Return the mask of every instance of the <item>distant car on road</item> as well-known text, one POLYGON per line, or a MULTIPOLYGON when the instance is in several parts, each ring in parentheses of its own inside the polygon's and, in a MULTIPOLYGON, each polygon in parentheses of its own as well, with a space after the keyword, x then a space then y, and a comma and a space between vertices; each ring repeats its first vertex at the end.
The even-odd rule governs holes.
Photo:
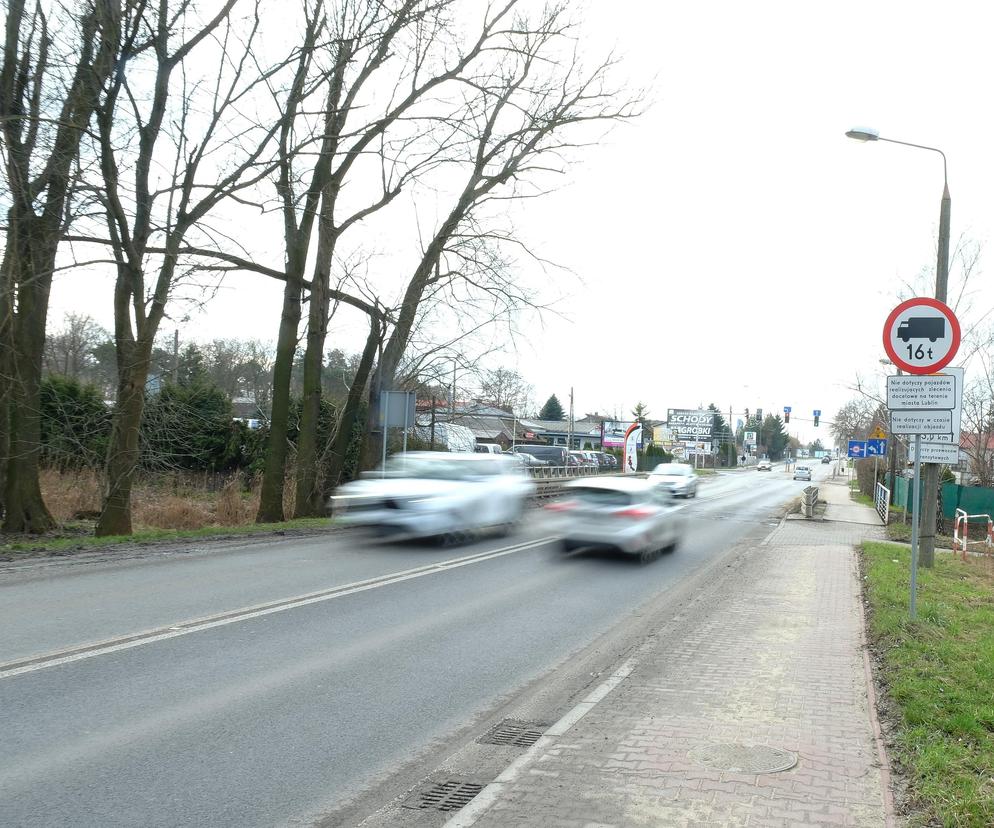
POLYGON ((668 490, 675 496, 681 496, 687 498, 696 497, 698 482, 698 478, 693 468, 689 464, 668 463, 658 465, 648 474, 649 481, 668 490))
POLYGON ((822 457, 822 464, 830 464, 831 462, 831 457, 827 455, 822 457))
POLYGON ((534 484, 514 459, 487 453, 410 452, 392 456, 382 469, 366 473, 362 478, 341 486, 330 500, 331 512, 345 524, 372 527, 382 536, 396 539, 438 537, 448 540, 458 540, 478 531, 490 529, 508 531, 519 521, 528 499, 534 492, 534 484))
POLYGON ((808 466, 797 465, 795 468, 793 478, 795 480, 805 480, 810 482, 812 478, 811 475, 811 470, 808 466))
POLYGON ((768 460, 764 459, 759 461, 757 465, 757 471, 772 471, 772 462, 768 460))
POLYGON ((685 518, 668 490, 647 480, 613 476, 572 481, 564 487, 564 498, 545 507, 557 515, 562 539, 562 550, 567 552, 586 547, 613 549, 628 555, 637 555, 643 564, 653 560, 664 550, 674 551, 681 541, 685 527, 685 518))

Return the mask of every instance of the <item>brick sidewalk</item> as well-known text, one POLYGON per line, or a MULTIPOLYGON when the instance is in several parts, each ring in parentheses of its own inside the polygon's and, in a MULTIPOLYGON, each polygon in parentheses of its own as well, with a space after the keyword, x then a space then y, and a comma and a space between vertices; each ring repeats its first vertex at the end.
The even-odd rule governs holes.
POLYGON ((784 521, 761 546, 747 552, 711 592, 702 593, 672 624, 656 632, 635 656, 633 672, 561 736, 547 736, 517 770, 508 775, 480 801, 477 815, 471 807, 450 822, 454 825, 602 828, 609 826, 786 826, 845 825, 865 827, 890 825, 868 701, 862 645, 862 616, 853 543, 883 534, 879 528, 847 522, 784 521), (794 752, 798 763, 786 772, 718 772, 691 758, 691 753, 715 745, 742 745, 749 760, 759 745, 794 752))

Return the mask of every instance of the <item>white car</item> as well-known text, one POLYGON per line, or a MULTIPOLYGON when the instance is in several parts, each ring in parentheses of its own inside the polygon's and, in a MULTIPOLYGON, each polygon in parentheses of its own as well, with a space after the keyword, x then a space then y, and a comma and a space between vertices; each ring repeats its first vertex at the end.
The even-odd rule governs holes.
POLYGON ((557 516, 563 552, 588 547, 613 549, 629 555, 637 555, 643 563, 653 560, 661 551, 677 549, 684 531, 685 519, 669 490, 645 480, 620 477, 600 477, 572 481, 564 487, 563 498, 545 507, 557 516))
POLYGON ((674 496, 681 496, 687 498, 696 497, 698 482, 698 478, 693 468, 689 464, 669 463, 657 465, 649 474, 648 478, 650 482, 668 489, 674 496))
POLYGON ((810 482, 812 478, 811 471, 809 467, 801 465, 797 465, 794 470, 793 479, 796 480, 805 480, 810 482))
POLYGON ((772 471, 772 465, 771 461, 765 459, 759 461, 757 465, 757 471, 772 471))
POLYGON ((341 486, 330 500, 331 511, 343 524, 373 527, 380 535, 399 539, 437 537, 449 541, 460 540, 483 530, 510 531, 519 520, 528 500, 534 493, 534 485, 521 468, 520 461, 498 455, 477 453, 412 452, 393 456, 383 469, 368 472, 360 479, 341 486))

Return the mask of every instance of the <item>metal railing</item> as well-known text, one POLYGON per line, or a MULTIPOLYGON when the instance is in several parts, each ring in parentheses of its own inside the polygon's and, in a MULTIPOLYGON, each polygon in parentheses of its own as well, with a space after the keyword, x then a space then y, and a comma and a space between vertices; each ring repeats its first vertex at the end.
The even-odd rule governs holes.
POLYGON ((874 492, 874 503, 875 509, 885 526, 889 523, 889 518, 890 490, 881 483, 877 481, 874 492))
POLYGON ((602 468, 595 466, 531 466, 525 468, 533 479, 563 479, 603 474, 616 474, 621 469, 609 468, 602 468))

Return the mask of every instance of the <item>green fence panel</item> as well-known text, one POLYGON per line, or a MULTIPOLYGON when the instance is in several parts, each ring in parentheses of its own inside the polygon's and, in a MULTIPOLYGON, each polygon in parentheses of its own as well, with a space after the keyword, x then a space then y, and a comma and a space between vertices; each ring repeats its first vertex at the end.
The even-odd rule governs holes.
POLYGON ((986 514, 994 516, 994 489, 981 487, 973 487, 963 486, 952 483, 946 483, 942 487, 943 518, 950 520, 954 519, 956 508, 962 509, 969 514, 986 514))

